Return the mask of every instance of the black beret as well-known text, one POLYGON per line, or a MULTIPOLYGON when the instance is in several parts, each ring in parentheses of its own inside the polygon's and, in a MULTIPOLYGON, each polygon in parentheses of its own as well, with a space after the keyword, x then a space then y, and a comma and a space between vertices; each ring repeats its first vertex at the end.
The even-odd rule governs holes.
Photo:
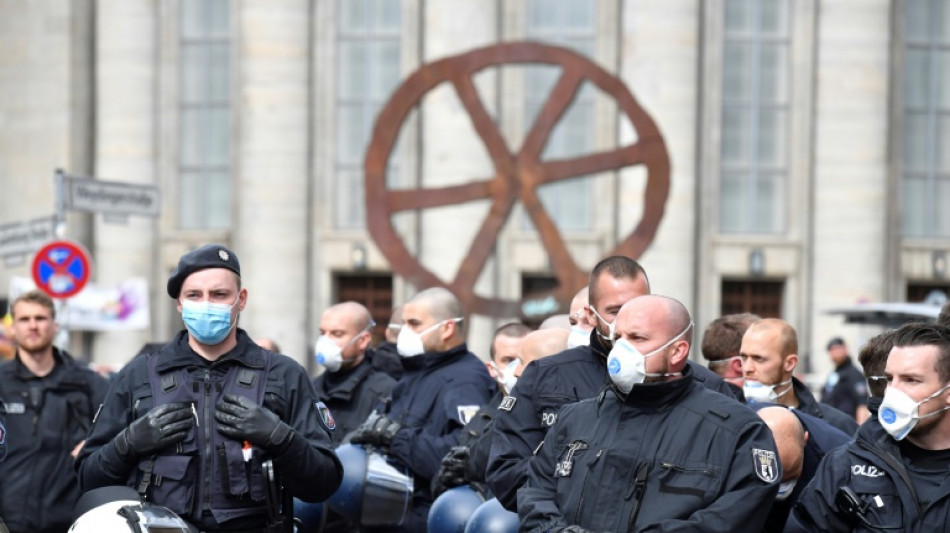
POLYGON ((240 277, 240 265, 237 257, 230 249, 218 244, 208 244, 186 253, 181 257, 177 266, 169 276, 167 284, 167 291, 170 297, 175 299, 179 297, 184 280, 191 274, 197 271, 209 268, 225 268, 231 270, 240 277))
POLYGON ((830 350, 833 347, 839 346, 843 346, 845 345, 845 341, 840 337, 835 337, 831 339, 830 339, 828 343, 827 342, 826 350, 830 350))

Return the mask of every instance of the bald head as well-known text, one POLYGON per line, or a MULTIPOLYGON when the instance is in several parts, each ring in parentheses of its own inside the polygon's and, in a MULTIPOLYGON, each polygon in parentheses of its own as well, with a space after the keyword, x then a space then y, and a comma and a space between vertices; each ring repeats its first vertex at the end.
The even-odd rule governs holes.
POLYGON ((546 329, 557 328, 567 330, 569 330, 571 326, 569 315, 565 314, 555 314, 545 319, 538 328, 541 329, 546 329))
POLYGON ((665 296, 655 295, 643 295, 631 299, 620 308, 616 321, 616 331, 619 337, 624 339, 644 354, 653 352, 665 345, 663 357, 658 356, 647 358, 647 373, 678 373, 685 367, 692 340, 693 328, 689 313, 679 301, 665 296))
POLYGON ((806 433, 798 417, 785 407, 775 406, 760 408, 757 413, 771 430, 776 443, 783 471, 782 481, 796 479, 801 475, 806 441, 806 433))
POLYGON ((354 301, 346 301, 334 305, 324 311, 324 315, 330 315, 338 317, 352 326, 353 331, 361 331, 368 328, 372 320, 371 314, 366 307, 359 303, 354 301))
POLYGON ((457 297, 452 293, 446 289, 441 287, 433 287, 422 291, 415 295, 408 303, 424 307, 435 321, 439 321, 462 317, 462 310, 461 305, 457 297))
POLYGON ((798 354, 797 331, 787 322, 783 320, 774 318, 766 318, 753 322, 746 331, 746 334, 761 335, 768 335, 776 345, 774 346, 783 357, 792 354, 798 354))
POLYGON ((514 374, 519 377, 526 366, 534 360, 558 353, 566 349, 567 339, 569 335, 569 331, 559 328, 548 328, 531 332, 524 338, 521 347, 521 353, 520 357, 521 363, 514 374))

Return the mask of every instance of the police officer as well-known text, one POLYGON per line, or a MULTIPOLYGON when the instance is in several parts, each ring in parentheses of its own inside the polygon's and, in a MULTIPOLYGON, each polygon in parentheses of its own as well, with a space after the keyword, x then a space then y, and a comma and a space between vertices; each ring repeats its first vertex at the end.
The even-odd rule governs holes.
POLYGON ((431 482, 439 468, 441 459, 451 447, 457 445, 463 429, 482 405, 489 401, 496 388, 483 363, 469 351, 464 341, 461 304, 453 294, 442 288, 430 288, 420 292, 403 306, 403 325, 396 344, 405 372, 393 390, 392 401, 383 412, 371 415, 352 436, 351 442, 375 446, 391 457, 403 463, 413 474, 415 483, 410 515, 403 527, 406 532, 426 532, 428 510, 432 503, 431 482))
POLYGON ((867 402, 868 394, 866 381, 862 372, 854 365, 848 352, 848 348, 842 337, 834 337, 828 343, 826 348, 829 356, 835 365, 835 369, 829 376, 822 390, 821 402, 836 408, 844 413, 856 418, 859 423, 864 421, 868 416, 867 402))
POLYGON ((886 381, 885 370, 888 355, 893 346, 893 335, 895 330, 887 330, 868 340, 859 352, 858 359, 866 374, 868 393, 867 406, 870 416, 867 420, 875 420, 886 389, 886 381))
POLYGON ((512 389, 517 379, 515 374, 531 330, 528 326, 520 323, 507 323, 495 330, 490 347, 490 361, 486 364, 490 374, 496 381, 498 391, 487 404, 482 406, 464 428, 458 445, 453 447, 443 458, 439 471, 433 479, 433 496, 437 497, 447 489, 470 483, 478 491, 487 496, 489 492, 484 484, 485 474, 491 443, 491 426, 496 410, 509 390, 512 389))
POLYGON ((802 494, 789 519, 786 532, 867 532, 888 530, 906 532, 950 531, 950 483, 947 476, 950 458, 950 328, 931 324, 916 323, 904 325, 893 334, 893 346, 886 363, 887 388, 876 419, 869 419, 861 426, 854 441, 833 451, 823 460, 815 477, 802 494))
POLYGON ((734 387, 733 391, 739 399, 744 401, 742 394, 743 376, 740 352, 742 337, 750 325, 761 318, 757 315, 750 313, 728 314, 717 318, 709 324, 704 332, 701 347, 701 353, 708 362, 708 368, 713 371, 734 387))
POLYGON ((798 363, 798 345, 797 334, 794 328, 784 320, 772 318, 766 318, 753 323, 743 336, 740 351, 744 376, 743 393, 748 403, 757 402, 776 403, 801 410, 824 420, 849 435, 853 435, 858 426, 854 418, 828 405, 819 404, 807 387, 792 375, 798 363))
POLYGON ((346 442, 346 437, 361 424, 382 400, 388 398, 396 382, 386 373, 375 370, 365 356, 371 340, 370 329, 373 323, 370 313, 363 305, 351 300, 331 306, 321 316, 319 337, 316 344, 317 361, 327 370, 312 381, 318 398, 329 407, 335 420, 335 442, 340 443, 346 442))
POLYGON ((339 487, 343 469, 332 448, 325 407, 317 401, 307 372, 291 358, 260 349, 236 323, 247 302, 247 290, 241 288, 239 259, 227 247, 211 244, 184 254, 168 279, 167 292, 176 302, 186 328, 160 350, 132 360, 117 374, 76 464, 82 490, 127 483, 151 502, 167 507, 203 531, 284 531, 288 517, 277 516, 277 501, 292 496, 308 502, 323 501, 339 487), (278 496, 268 473, 271 461, 286 492, 278 496))
POLYGON ((783 477, 774 501, 763 529, 763 533, 781 533, 784 529, 790 510, 813 477, 823 457, 832 450, 850 441, 850 436, 831 426, 824 421, 795 409, 791 409, 773 404, 759 404, 751 405, 769 427, 778 448, 779 457, 783 470, 783 477))
POLYGON ((7 426, 10 430, 9 436, 3 430, 0 441, 8 440, 8 454, 0 466, 0 512, 11 531, 45 532, 66 530, 72 520, 72 509, 80 495, 79 485, 72 471, 73 460, 92 423, 92 419, 108 388, 106 380, 71 357, 68 353, 52 345, 56 330, 54 302, 45 293, 35 290, 23 294, 14 300, 12 308, 14 338, 17 347, 14 359, 0 363, 0 395, 7 409, 7 426))
POLYGON ((596 397, 564 406, 534 459, 530 461, 527 485, 518 494, 518 511, 523 532, 635 531, 760 532, 783 473, 769 428, 750 410, 733 399, 709 390, 692 379, 693 367, 686 365, 694 327, 687 311, 677 300, 661 296, 647 295, 633 298, 620 309, 615 323, 618 336, 606 362, 612 385, 596 397))
MULTIPOLYGON (((641 265, 632 259, 621 256, 611 256, 596 264, 590 275, 588 317, 596 325, 589 335, 589 345, 578 346, 527 365, 508 399, 500 406, 493 429, 492 447, 486 478, 490 488, 505 508, 514 512, 517 507, 517 491, 527 479, 527 462, 543 439, 546 431, 556 421, 560 408, 565 404, 596 396, 609 381, 606 365, 607 356, 613 344, 615 317, 622 305, 634 297, 650 293, 649 282, 641 265)), ((697 366, 691 378, 732 397, 728 384, 709 370, 697 366)))

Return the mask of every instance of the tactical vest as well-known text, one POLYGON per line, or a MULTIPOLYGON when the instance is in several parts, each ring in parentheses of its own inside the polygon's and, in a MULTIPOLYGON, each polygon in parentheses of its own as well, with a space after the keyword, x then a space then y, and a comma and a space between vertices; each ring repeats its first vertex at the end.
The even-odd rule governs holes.
POLYGON ((242 395, 262 405, 267 377, 274 357, 265 351, 265 364, 263 368, 251 368, 232 363, 225 374, 213 373, 209 367, 191 374, 184 368, 160 374, 156 369, 158 354, 148 354, 148 377, 155 406, 177 402, 193 404, 197 420, 183 441, 141 461, 137 470, 132 473, 134 485, 146 500, 169 508, 177 514, 198 517, 208 510, 219 524, 241 516, 268 513, 265 505, 266 487, 262 464, 263 450, 225 436, 217 431, 217 422, 214 417, 215 405, 224 394, 242 395))

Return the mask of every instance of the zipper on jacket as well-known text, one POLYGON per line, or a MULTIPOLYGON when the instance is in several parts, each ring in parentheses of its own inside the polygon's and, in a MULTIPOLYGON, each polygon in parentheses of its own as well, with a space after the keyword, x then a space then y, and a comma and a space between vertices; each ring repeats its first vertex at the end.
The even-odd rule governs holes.
POLYGON ((595 454, 594 458, 590 463, 585 474, 584 481, 582 485, 582 491, 578 503, 577 510, 576 510, 573 523, 578 524, 580 520, 580 514, 583 509, 584 498, 589 477, 593 467, 601 457, 605 449, 601 449, 595 454))
POLYGON ((682 473, 702 474, 708 477, 712 477, 714 475, 713 471, 707 469, 697 468, 689 468, 680 466, 667 462, 660 462, 660 466, 667 469, 682 473))
POLYGON ((203 497, 204 501, 203 509, 210 512, 212 495, 211 486, 211 478, 213 470, 213 462, 215 456, 212 449, 211 421, 213 416, 211 410, 212 406, 211 395, 212 384, 210 380, 210 369, 205 369, 203 378, 204 390, 204 404, 203 415, 205 454, 205 476, 204 483, 205 489, 203 497))
POLYGON ((636 476, 633 494, 634 498, 635 498, 634 505, 628 524, 627 530, 629 531, 633 530, 641 505, 644 493, 649 466, 649 463, 644 463, 639 468, 636 476))

